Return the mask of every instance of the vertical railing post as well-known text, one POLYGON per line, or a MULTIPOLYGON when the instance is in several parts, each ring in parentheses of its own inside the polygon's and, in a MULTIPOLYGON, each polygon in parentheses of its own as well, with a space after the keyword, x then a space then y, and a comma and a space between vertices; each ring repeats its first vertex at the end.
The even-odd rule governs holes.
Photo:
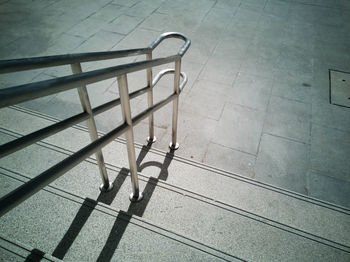
POLYGON ((174 92, 177 96, 176 97, 173 101, 173 106, 172 125, 172 140, 170 144, 169 145, 170 149, 175 150, 179 148, 179 144, 177 142, 177 132, 178 112, 178 108, 180 89, 180 82, 181 62, 181 58, 179 58, 179 59, 175 61, 175 65, 174 82, 174 92))
POLYGON ((142 192, 139 191, 138 175, 137 171, 135 151, 134 144, 134 140, 132 120, 131 116, 130 101, 128 88, 127 77, 124 73, 124 75, 118 76, 118 86, 121 104, 122 113, 124 122, 128 124, 129 127, 125 134, 127 147, 128 157, 129 162, 131 179, 132 187, 132 192, 129 197, 132 202, 134 202, 142 200, 143 196, 142 192))
MULTIPOLYGON (((148 107, 152 107, 153 105, 153 88, 152 83, 153 79, 152 72, 152 67, 148 67, 150 68, 147 68, 147 85, 149 88, 149 90, 147 94, 148 96, 148 107)), ((154 134, 154 114, 152 113, 149 117, 149 136, 147 137, 147 141, 152 143, 156 142, 156 137, 154 134)), ((151 51, 145 55, 147 60, 152 60, 152 51, 151 51)))
MULTIPOLYGON (((91 140, 94 141, 98 139, 97 129, 96 126, 93 115, 89 98, 86 86, 82 86, 78 88, 78 92, 80 100, 83 110, 89 114, 89 117, 87 121, 88 127, 89 132, 91 140)), ((95 153, 100 173, 102 179, 102 183, 99 188, 100 188, 100 190, 104 192, 109 191, 113 188, 113 183, 109 181, 107 172, 104 161, 103 155, 101 150, 99 150, 95 153)), ((82 69, 80 63, 74 63, 76 64, 71 64, 71 67, 73 74, 77 74, 82 73, 82 69)))

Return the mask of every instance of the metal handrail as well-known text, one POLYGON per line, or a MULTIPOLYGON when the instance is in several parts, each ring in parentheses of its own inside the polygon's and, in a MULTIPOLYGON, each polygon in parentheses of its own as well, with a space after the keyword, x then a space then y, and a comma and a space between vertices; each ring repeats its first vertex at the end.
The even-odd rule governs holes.
POLYGON ((98 61, 106 60, 139 55, 146 54, 150 52, 150 48, 140 48, 138 49, 120 50, 114 51, 96 52, 84 53, 70 54, 50 56, 38 57, 24 58, 20 59, 2 60, 0 62, 0 73, 8 73, 29 70, 72 64, 75 63, 98 61))
POLYGON ((126 74, 165 64, 178 60, 180 56, 176 55, 165 58, 161 58, 147 61, 143 61, 121 65, 91 71, 74 75, 59 77, 54 79, 41 81, 12 87, 8 88, 0 89, 0 108, 6 107, 41 97, 54 94, 59 92, 66 91, 71 89, 101 81, 125 74, 126 74))
POLYGON ((113 59, 138 55, 147 54, 151 52, 164 40, 168 38, 176 38, 184 40, 185 44, 181 48, 177 55, 183 56, 188 49, 191 43, 188 37, 180 33, 176 32, 169 32, 161 34, 154 42, 152 42, 148 48, 142 48, 123 50, 112 51, 83 53, 48 56, 6 60, 0 60, 0 73, 6 73, 37 69, 56 66, 67 65, 76 63, 89 62, 113 59))
POLYGON ((95 152, 103 184, 99 187, 103 192, 111 189, 113 185, 109 182, 103 158, 101 148, 125 132, 127 145, 132 185, 131 201, 140 201, 144 195, 139 190, 135 154, 133 132, 133 126, 149 116, 150 121, 150 132, 149 141, 155 142, 155 137, 153 133, 153 113, 173 100, 173 116, 172 141, 169 146, 173 149, 178 149, 178 144, 176 140, 178 105, 178 97, 187 82, 187 74, 180 72, 181 58, 190 46, 190 40, 182 34, 173 32, 161 34, 148 48, 119 51, 82 54, 25 59, 21 59, 0 61, 0 73, 17 71, 66 64, 71 64, 73 75, 35 83, 12 87, 0 90, 0 108, 73 88, 77 88, 84 112, 29 134, 0 146, 0 157, 3 157, 87 119, 92 143, 37 176, 0 199, 0 217, 4 214, 84 160, 95 152), (92 109, 85 85, 106 79, 117 76, 120 97, 92 109), (148 60, 82 73, 80 62, 91 61, 98 58, 109 59, 107 53, 113 58, 137 54, 145 54, 148 60), (121 104, 124 122, 120 125, 102 137, 98 138, 94 116, 112 108, 121 104), (152 60, 152 51, 162 40, 173 37, 183 39, 185 43, 177 55, 152 60), (167 74, 174 74, 174 93, 165 99, 153 105, 153 88, 161 77, 167 74), (147 69, 147 86, 128 94, 127 73, 147 69), (132 118, 129 100, 148 92, 148 108, 132 118), (160 72, 152 80, 152 67, 171 62, 175 62, 175 69, 167 69, 160 72), (3 68, 4 63, 10 66, 8 70, 3 68), (54 57, 59 59, 55 61, 54 57))
POLYGON ((153 50, 154 49, 164 40, 168 38, 177 38, 182 40, 186 42, 185 43, 181 48, 178 53, 178 55, 182 57, 185 54, 189 47, 191 43, 190 39, 188 38, 183 34, 175 32, 168 32, 160 35, 149 47, 149 48, 153 50))

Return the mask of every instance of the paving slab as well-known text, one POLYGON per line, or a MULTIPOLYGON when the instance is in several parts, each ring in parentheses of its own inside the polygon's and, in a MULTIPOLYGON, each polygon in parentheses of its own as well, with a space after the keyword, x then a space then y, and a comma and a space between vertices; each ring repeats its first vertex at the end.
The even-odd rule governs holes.
POLYGON ((150 30, 158 31, 161 33, 165 31, 164 29, 170 25, 171 25, 171 19, 168 15, 156 12, 154 12, 140 24, 139 28, 142 28, 150 30))
POLYGON ((82 37, 71 35, 64 33, 57 39, 52 40, 50 41, 50 45, 47 49, 47 50, 41 53, 44 55, 50 55, 61 54, 72 53, 74 49, 75 49, 79 46, 84 42, 86 41, 86 39, 82 37))
POLYGON ((326 127, 333 128, 346 132, 350 131, 349 108, 340 107, 336 105, 333 105, 323 101, 319 101, 315 100, 312 104, 312 120, 313 124, 317 125, 321 125, 326 127))
POLYGON ((269 79, 243 73, 239 73, 237 77, 234 82, 233 87, 228 94, 230 98, 228 100, 229 102, 247 107, 265 112, 267 108, 270 98, 273 82, 269 79))
POLYGON ((310 143, 310 134, 311 122, 310 118, 311 112, 311 105, 280 98, 272 96, 269 102, 268 110, 266 118, 264 125, 264 132, 274 135, 296 140, 305 143, 310 143))
POLYGON ((312 132, 311 145, 311 166, 314 170, 318 170, 328 175, 328 176, 347 181, 350 181, 350 168, 349 164, 348 157, 350 153, 350 139, 349 132, 345 132, 340 130, 324 127, 314 124, 311 131, 312 132))
POLYGON ((215 131, 215 137, 213 137, 213 141, 214 141, 218 144, 247 153, 255 155, 257 154, 258 147, 260 139, 263 126, 264 117, 264 113, 260 111, 237 105, 226 103, 221 117, 215 131))
POLYGON ((298 70, 300 69, 309 74, 311 74, 313 69, 313 55, 308 52, 308 50, 304 50, 297 47, 291 46, 293 47, 283 45, 281 48, 281 52, 276 62, 276 67, 281 69, 290 70, 298 70))
POLYGON ((256 156, 248 154, 229 148, 216 144, 214 139, 214 142, 210 142, 204 157, 203 162, 207 163, 213 166, 219 166, 226 170, 252 178, 256 178, 255 174, 254 169, 256 158, 256 156))
POLYGON ((265 58, 261 56, 258 56, 247 54, 241 66, 240 71, 240 72, 249 73, 253 75, 259 76, 272 79, 274 78, 274 69, 272 68, 275 68, 276 60, 272 58, 265 58))
POLYGON ((67 34, 69 34, 81 37, 88 38, 95 34, 96 33, 102 28, 106 28, 107 24, 108 23, 99 19, 91 18, 92 17, 88 18, 87 18, 81 22, 74 26, 69 30, 68 29, 67 34))
POLYGON ((117 18, 112 22, 103 27, 104 30, 114 32, 120 34, 126 35, 135 29, 137 25, 141 23, 143 20, 142 18, 123 14, 117 18))
POLYGON ((123 6, 130 7, 134 6, 138 1, 139 3, 139 0, 113 0, 112 3, 117 4, 123 6))
POLYGON ((311 171, 309 175, 309 195, 316 198, 321 198, 326 200, 330 202, 336 202, 346 207, 350 207, 350 182, 345 180, 340 179, 328 176, 327 174, 323 174, 318 171, 311 171))
POLYGON ((279 79, 288 79, 290 78, 295 80, 297 79, 302 83, 313 86, 312 85, 313 82, 314 84, 314 79, 313 75, 306 71, 300 68, 296 68, 295 70, 292 70, 276 68, 272 73, 274 75, 274 79, 278 80, 279 79))
POLYGON ((307 175, 309 159, 309 145, 302 143, 289 140, 279 137, 263 134, 258 153, 255 167, 256 179, 262 181, 269 183, 273 182, 275 184, 281 187, 287 187, 295 191, 303 194, 307 194, 307 175))
POLYGON ((240 3, 240 1, 238 0, 232 0, 234 1, 226 0, 218 0, 215 5, 215 7, 220 8, 226 9, 230 9, 236 7, 238 7, 240 3))
POLYGON ((244 9, 251 10, 259 12, 262 11, 262 10, 266 4, 267 0, 260 1, 252 0, 247 0, 249 1, 245 1, 241 2, 240 8, 244 9))
POLYGON ((139 2, 132 6, 124 12, 126 13, 124 14, 135 17, 144 18, 148 17, 149 15, 155 11, 156 7, 158 7, 161 2, 162 1, 154 1, 156 2, 152 4, 152 2, 139 1, 139 2))
POLYGON ((275 79, 272 90, 272 95, 287 99, 305 103, 311 103, 311 98, 312 88, 311 84, 305 83, 303 83, 298 80, 291 78, 278 78, 280 79, 275 79))
POLYGON ((218 83, 202 80, 198 80, 200 81, 196 82, 186 97, 181 97, 184 101, 181 108, 183 111, 198 115, 202 117, 207 118, 214 120, 220 120, 221 116, 225 103, 224 103, 226 95, 225 95, 224 91, 231 86, 216 84, 218 83), (202 88, 205 84, 206 88, 202 88))
MULTIPOLYGON (((99 52, 107 51, 111 49, 121 41, 124 37, 124 35, 116 33, 103 30, 100 30, 95 34, 85 41, 80 45, 74 49, 74 53, 95 52, 101 51, 99 52)), ((105 28, 103 29, 107 29, 109 28, 105 28)))
POLYGON ((110 23, 117 19, 120 16, 127 10, 127 7, 122 6, 117 4, 115 4, 112 2, 113 3, 109 3, 100 9, 92 15, 90 16, 93 18, 100 19, 110 23))
POLYGON ((286 1, 280 0, 271 0, 267 1, 263 9, 264 13, 275 16, 279 17, 284 18, 288 16, 289 12, 290 3, 286 1))

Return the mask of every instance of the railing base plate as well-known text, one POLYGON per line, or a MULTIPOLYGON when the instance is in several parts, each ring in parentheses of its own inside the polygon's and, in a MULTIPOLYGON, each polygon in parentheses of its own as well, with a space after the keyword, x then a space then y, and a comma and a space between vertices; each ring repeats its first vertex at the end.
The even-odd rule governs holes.
POLYGON ((175 146, 172 142, 169 144, 169 148, 172 150, 177 150, 179 147, 179 143, 176 143, 175 146))
POLYGON ((110 192, 108 191, 112 190, 113 186, 113 183, 111 182, 109 182, 109 185, 107 189, 104 185, 105 184, 101 184, 99 188, 101 192, 110 192))
POLYGON ((152 139, 149 135, 146 140, 148 143, 155 143, 157 139, 156 136, 152 136, 154 137, 152 139))
POLYGON ((129 198, 131 202, 138 202, 142 200, 143 198, 143 193, 141 192, 137 195, 139 196, 134 195, 134 193, 131 193, 129 197, 129 198))

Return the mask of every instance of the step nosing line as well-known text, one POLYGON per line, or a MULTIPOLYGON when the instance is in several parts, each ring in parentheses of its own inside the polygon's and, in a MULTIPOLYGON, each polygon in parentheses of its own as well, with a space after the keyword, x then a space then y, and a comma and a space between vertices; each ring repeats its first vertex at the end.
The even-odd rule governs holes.
MULTIPOLYGON (((153 182, 152 180, 139 178, 145 182, 150 183, 156 186, 184 196, 201 202, 205 204, 210 205, 246 218, 268 226, 270 226, 291 234, 293 234, 306 239, 340 250, 344 252, 350 253, 350 246, 345 245, 340 243, 294 227, 251 212, 234 206, 221 201, 212 199, 197 193, 184 189, 177 187, 174 187, 178 190, 173 189, 173 186, 162 181, 152 177, 152 178, 158 182, 153 182)), ((26 178, 27 179, 31 179, 18 172, 0 167, 0 171, 0 173, 6 175, 1 170, 2 169, 8 172, 13 173, 26 178)), ((83 198, 79 196, 55 186, 48 186, 50 187, 70 195, 74 195, 76 197, 83 198)), ((17 178, 13 178, 11 175, 7 175, 14 179, 22 182, 24 181, 17 178)), ((142 175, 142 177, 150 178, 150 177, 142 175)))
MULTIPOLYGON (((193 166, 197 168, 212 172, 217 175, 219 175, 236 180, 259 187, 281 194, 303 201, 346 214, 350 215, 350 209, 332 203, 308 196, 292 191, 284 189, 279 187, 255 180, 214 167, 209 166, 202 163, 198 163, 178 156, 174 156, 173 160, 193 166)), ((63 153, 71 154, 75 152, 47 142, 39 141, 34 144, 36 144, 60 152, 57 148, 59 148, 63 151, 65 151, 60 153, 63 153)), ((24 136, 23 135, 5 128, 0 127, 0 132, 4 133, 11 136, 18 137, 24 136)), ((159 150, 155 152, 151 148, 148 152, 164 157, 166 153, 159 150)), ((125 144, 125 141, 120 141, 119 139, 114 142, 125 144)), ((138 145, 136 146, 138 149, 142 149, 142 146, 138 145)), ((88 157, 92 160, 94 158, 88 157)))
MULTIPOLYGON (((0 249, 6 250, 6 251, 15 255, 24 259, 26 259, 26 256, 24 256, 21 254, 18 253, 20 252, 16 252, 10 249, 3 246, 0 246, 0 249)), ((29 250, 28 252, 30 252, 29 250)))
MULTIPOLYGON (((0 240, 1 240, 19 248, 28 252, 30 252, 34 249, 33 248, 26 245, 27 244, 20 243, 17 241, 8 239, 4 236, 1 233, 0 236, 0 240)), ((54 262, 57 261, 62 261, 51 256, 51 255, 44 252, 43 257, 40 259, 43 259, 54 262)), ((0 244, 0 248, 2 248, 8 251, 25 259, 27 258, 27 256, 25 257, 17 252, 13 250, 9 249, 5 247, 0 244)))
MULTIPOLYGON (((90 199, 84 202, 85 198, 75 194, 67 191, 58 187, 49 185, 43 189, 44 191, 70 201, 80 204, 109 216, 122 219, 124 221, 136 226, 165 237, 180 243, 184 245, 195 249, 210 255, 216 257, 225 261, 233 261, 227 258, 235 259, 242 261, 247 261, 243 259, 235 256, 226 252, 210 246, 206 244, 171 230, 155 224, 149 221, 145 218, 139 217, 130 213, 123 211, 124 210, 115 209, 106 204, 90 199), (148 227, 144 226, 143 224, 150 226, 148 227), (87 202, 92 202, 88 204, 87 202), (122 216, 117 216, 120 214, 122 216)), ((13 173, 26 179, 19 179, 12 176, 12 174, 6 174, 0 171, 0 173, 10 178, 24 183, 30 179, 30 178, 24 175, 14 171, 10 170, 5 170, 11 173, 13 173)))
POLYGON ((10 240, 6 238, 2 235, 0 233, 0 238, 1 240, 9 243, 23 249, 29 251, 30 253, 31 249, 29 247, 20 245, 21 244, 14 242, 16 241, 10 240))
MULTIPOLYGON (((244 176, 203 163, 188 159, 180 156, 174 155, 173 160, 174 160, 206 170, 215 172, 217 175, 221 175, 227 177, 247 183, 270 190, 275 192, 293 197, 304 201, 313 203, 318 202, 320 206, 326 207, 334 210, 339 209, 350 214, 350 208, 349 208, 325 201, 293 191, 286 189, 270 184, 249 178, 249 177, 244 176)), ((24 108, 19 106, 12 106, 8 108, 20 111, 24 113, 29 114, 35 116, 43 116, 46 120, 54 122, 62 121, 59 119, 51 116, 29 109, 24 108)), ((159 149, 154 148, 150 148, 149 152, 156 154, 160 156, 165 156, 166 152, 159 149)), ((87 133, 89 133, 87 127, 80 125, 75 125, 71 127, 73 128, 87 133)), ((126 144, 125 139, 117 138, 115 142, 119 143, 126 144)), ((135 142, 135 148, 141 149, 145 145, 135 142)), ((98 131, 99 135, 103 135, 106 133, 98 131)))

